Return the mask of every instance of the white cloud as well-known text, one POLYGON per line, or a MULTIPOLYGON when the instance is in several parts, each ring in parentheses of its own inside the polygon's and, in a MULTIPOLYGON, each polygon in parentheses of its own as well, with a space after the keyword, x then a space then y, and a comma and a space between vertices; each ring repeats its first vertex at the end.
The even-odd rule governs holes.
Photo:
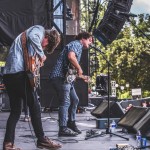
POLYGON ((134 13, 139 14, 143 13, 147 13, 150 14, 150 2, 147 0, 133 0, 133 3, 131 7, 131 12, 134 13))

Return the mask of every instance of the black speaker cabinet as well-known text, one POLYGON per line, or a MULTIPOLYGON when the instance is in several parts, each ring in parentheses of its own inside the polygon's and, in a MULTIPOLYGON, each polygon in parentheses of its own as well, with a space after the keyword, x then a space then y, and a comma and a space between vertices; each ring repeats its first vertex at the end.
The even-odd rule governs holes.
POLYGON ((108 43, 109 44, 114 40, 115 40, 118 34, 122 28, 126 20, 126 17, 117 13, 118 11, 123 12, 129 13, 132 3, 133 0, 110 0, 108 4, 107 10, 106 10, 103 18, 98 26, 98 28, 94 30, 93 34, 105 47, 108 43))
MULTIPOLYGON (((107 118, 108 116, 108 101, 105 101, 105 100, 91 112, 92 115, 98 118, 107 118)), ((121 118, 124 114, 124 112, 120 104, 120 103, 112 101, 109 102, 110 106, 110 110, 109 110, 110 112, 109 117, 112 118, 121 118)))
POLYGON ((118 126, 121 126, 125 128, 130 132, 134 132, 140 129, 142 129, 142 128, 147 121, 148 123, 149 117, 148 118, 149 111, 148 111, 149 109, 148 108, 140 107, 134 107, 136 106, 133 107, 129 110, 128 111, 125 115, 124 113, 124 117, 123 115, 122 117, 118 122, 118 126), (147 120, 144 120, 145 119, 147 120), (141 122, 142 121, 144 122, 141 122))
POLYGON ((106 75, 100 75, 96 77, 96 91, 101 95, 107 95, 108 91, 108 76, 106 75))
POLYGON ((147 132, 150 131, 149 124, 150 126, 150 110, 148 110, 148 112, 134 125, 133 128, 136 132, 139 130, 140 130, 142 135, 147 135, 147 132))
MULTIPOLYGON (((48 79, 42 79, 41 82, 41 90, 40 99, 41 105, 42 107, 55 108, 59 106, 58 93, 57 94, 53 87, 50 80, 48 79)), ((76 91, 79 98, 79 106, 87 106, 88 104, 88 88, 87 84, 83 81, 82 80, 78 80, 77 82, 76 80, 75 87, 76 91)))
MULTIPOLYGON (((49 80, 49 76, 50 72, 55 64, 57 60, 58 56, 61 51, 61 49, 56 49, 53 54, 49 55, 47 55, 47 59, 44 63, 44 65, 41 69, 41 106, 44 107, 57 107, 59 106, 58 97, 57 98, 58 93, 56 93, 56 92, 53 88, 50 81, 49 80)), ((80 101, 79 102, 79 106, 87 106, 88 104, 88 84, 83 81, 83 80, 80 79, 76 81, 75 86, 76 91, 80 101)), ((80 63, 81 66, 85 75, 88 75, 88 52, 87 50, 83 50, 80 63)), ((67 43, 68 43, 74 39, 74 36, 67 36, 67 43)))

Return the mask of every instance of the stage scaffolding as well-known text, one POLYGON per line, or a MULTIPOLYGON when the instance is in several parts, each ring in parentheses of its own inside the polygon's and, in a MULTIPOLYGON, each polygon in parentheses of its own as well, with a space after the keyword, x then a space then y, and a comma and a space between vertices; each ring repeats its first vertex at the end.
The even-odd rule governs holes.
MULTIPOLYGON (((95 26, 102 20, 105 9, 107 5, 108 1, 100 0, 51 0, 50 3, 50 20, 52 20, 50 24, 51 24, 52 27, 53 25, 62 33, 62 37, 63 41, 62 40, 62 45, 63 47, 66 43, 66 36, 69 35, 76 35, 81 31, 87 31, 92 32, 93 29, 97 27, 95 26), (72 13, 72 18, 68 18, 67 12, 68 14, 68 8, 70 9, 70 13, 72 13)), ((93 76, 95 72, 97 77, 97 72, 99 67, 99 63, 97 58, 97 54, 95 50, 90 50, 89 53, 89 75, 92 76, 93 76)))
MULTIPOLYGON (((92 32, 92 31, 101 20, 103 16, 105 9, 106 4, 107 6, 107 2, 102 0, 80 0, 80 28, 81 32, 82 30, 90 32, 92 32)), ((95 72, 97 77, 97 68, 99 68, 99 64, 97 56, 97 52, 95 50, 91 49, 90 48, 89 55, 89 75, 92 76, 93 76, 95 72)))

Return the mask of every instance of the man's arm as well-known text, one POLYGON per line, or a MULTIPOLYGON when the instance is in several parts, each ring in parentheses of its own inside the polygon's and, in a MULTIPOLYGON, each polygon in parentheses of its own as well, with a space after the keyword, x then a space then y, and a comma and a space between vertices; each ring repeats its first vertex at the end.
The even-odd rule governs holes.
POLYGON ((79 77, 82 76, 83 72, 81 67, 78 62, 75 54, 73 51, 70 51, 68 54, 68 58, 70 62, 76 69, 79 77))
POLYGON ((77 60, 75 53, 72 51, 68 53, 68 58, 70 62, 76 69, 79 77, 83 79, 85 82, 89 82, 90 80, 91 79, 87 76, 84 76, 83 73, 82 69, 77 60))
POLYGON ((46 59, 46 57, 43 51, 42 45, 41 44, 43 37, 43 35, 45 32, 44 28, 41 26, 36 25, 36 26, 33 27, 31 31, 29 31, 28 36, 28 40, 29 40, 31 45, 32 45, 33 48, 39 56, 40 62, 43 63, 46 59))
POLYGON ((43 51, 42 45, 41 44, 45 31, 45 29, 41 26, 37 25, 33 27, 28 33, 28 40, 37 54, 38 54, 40 63, 40 66, 43 66, 44 64, 45 59, 46 61, 46 57, 43 51))

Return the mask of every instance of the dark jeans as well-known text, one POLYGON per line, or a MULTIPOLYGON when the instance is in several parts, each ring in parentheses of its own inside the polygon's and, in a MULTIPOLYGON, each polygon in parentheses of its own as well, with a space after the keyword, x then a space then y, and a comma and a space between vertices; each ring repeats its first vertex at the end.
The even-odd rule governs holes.
POLYGON ((6 89, 8 93, 10 103, 10 107, 11 109, 9 117, 7 121, 6 131, 5 135, 4 142, 10 142, 14 143, 15 136, 15 132, 16 124, 18 121, 20 117, 21 112, 21 108, 22 100, 26 101, 30 111, 31 119, 35 134, 38 139, 42 139, 44 135, 43 129, 42 126, 41 118, 40 105, 36 95, 32 90, 28 79, 25 73, 26 72, 21 72, 14 74, 10 74, 4 75, 4 83, 6 87, 6 89))
POLYGON ((79 99, 74 88, 74 84, 73 83, 69 84, 71 83, 65 83, 63 78, 55 78, 51 80, 52 84, 56 91, 59 98, 59 125, 60 127, 65 126, 67 126, 67 122, 68 120, 71 121, 75 121, 76 117, 76 113, 78 102, 79 104, 79 99))

